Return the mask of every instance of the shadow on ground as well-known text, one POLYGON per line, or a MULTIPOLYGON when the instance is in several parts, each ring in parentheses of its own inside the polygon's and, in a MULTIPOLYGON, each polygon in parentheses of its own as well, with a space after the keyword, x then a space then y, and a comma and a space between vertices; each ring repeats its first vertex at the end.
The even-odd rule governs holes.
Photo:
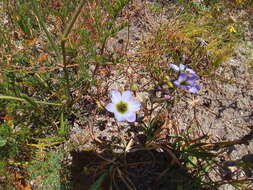
POLYGON ((134 152, 119 154, 106 152, 99 154, 92 151, 72 152, 73 159, 71 171, 72 179, 72 190, 88 190, 95 182, 101 181, 101 188, 97 189, 110 190, 127 190, 131 189, 142 190, 176 190, 180 189, 185 190, 205 190, 199 187, 196 179, 194 179, 187 173, 185 169, 176 164, 168 152, 160 152, 153 150, 142 149, 134 152))

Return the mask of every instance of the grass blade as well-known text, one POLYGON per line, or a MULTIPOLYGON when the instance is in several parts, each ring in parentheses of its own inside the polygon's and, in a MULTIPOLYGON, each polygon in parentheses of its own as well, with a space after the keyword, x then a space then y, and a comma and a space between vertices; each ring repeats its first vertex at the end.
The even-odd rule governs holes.
MULTIPOLYGON (((1 95, 0 98, 0 100, 11 100, 24 102, 29 103, 31 103, 26 100, 27 99, 10 96, 7 96, 1 95)), ((38 104, 49 105, 59 106, 63 106, 63 104, 58 103, 54 103, 42 101, 34 101, 33 99, 34 102, 38 104)))

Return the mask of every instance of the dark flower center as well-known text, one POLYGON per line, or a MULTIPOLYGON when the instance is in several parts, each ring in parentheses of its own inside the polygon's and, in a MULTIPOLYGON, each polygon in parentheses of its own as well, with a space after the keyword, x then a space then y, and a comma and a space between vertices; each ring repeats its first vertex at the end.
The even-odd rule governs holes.
POLYGON ((126 111, 127 113, 128 107, 128 105, 124 102, 120 101, 122 102, 118 102, 120 103, 116 104, 116 108, 119 113, 124 114, 126 111))
POLYGON ((180 82, 180 85, 188 85, 188 81, 186 80, 184 80, 180 82))

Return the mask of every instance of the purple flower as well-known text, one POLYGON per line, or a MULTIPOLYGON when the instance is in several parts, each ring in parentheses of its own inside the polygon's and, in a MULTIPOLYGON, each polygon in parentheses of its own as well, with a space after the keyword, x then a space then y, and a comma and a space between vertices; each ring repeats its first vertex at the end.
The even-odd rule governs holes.
POLYGON ((124 91, 122 94, 119 92, 115 90, 112 90, 111 93, 112 96, 111 97, 112 103, 109 103, 106 107, 106 108, 109 112, 113 112, 115 117, 118 122, 127 120, 129 122, 134 122, 136 119, 136 111, 140 110, 141 104, 141 103, 135 100, 132 95, 132 92, 128 90, 129 91, 124 91))
POLYGON ((179 77, 176 81, 172 82, 177 86, 186 90, 187 90, 192 93, 196 93, 200 90, 200 86, 196 82, 199 78, 195 71, 189 68, 182 64, 181 64, 178 66, 174 64, 169 64, 169 67, 173 69, 175 72, 179 72, 179 77))
POLYGON ((182 64, 181 64, 178 66, 174 64, 169 64, 170 69, 171 68, 176 72, 184 72, 192 74, 195 74, 195 71, 189 68, 182 64))
POLYGON ((195 74, 186 73, 182 72, 183 73, 180 73, 179 77, 176 81, 172 82, 177 86, 186 90, 187 90, 192 93, 196 93, 200 90, 200 86, 196 83, 196 79, 197 80, 200 78, 195 74))

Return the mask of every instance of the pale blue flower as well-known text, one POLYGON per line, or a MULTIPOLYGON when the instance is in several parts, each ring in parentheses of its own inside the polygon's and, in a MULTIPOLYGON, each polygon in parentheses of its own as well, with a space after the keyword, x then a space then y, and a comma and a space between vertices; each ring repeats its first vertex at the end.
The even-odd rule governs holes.
POLYGON ((173 82, 175 85, 186 90, 187 90, 192 93, 197 93, 200 89, 199 83, 198 85, 196 81, 197 79, 198 81, 199 77, 194 70, 191 69, 182 64, 181 64, 178 66, 174 64, 169 64, 169 67, 174 70, 174 71, 179 73, 179 76, 177 80, 173 82))
POLYGON ((113 112, 115 117, 118 122, 123 121, 134 122, 136 119, 136 111, 140 110, 141 104, 140 102, 136 101, 132 95, 132 92, 128 90, 123 92, 122 94, 119 92, 115 90, 112 90, 111 93, 111 99, 112 103, 109 103, 106 107, 106 108, 109 112, 113 112))
POLYGON ((181 64, 178 66, 174 64, 169 64, 169 67, 175 71, 176 72, 186 72, 191 74, 195 74, 195 71, 189 68, 182 64, 181 64))
POLYGON ((197 80, 200 78, 197 75, 188 73, 180 73, 179 77, 176 81, 172 82, 177 86, 186 90, 187 90, 192 93, 196 93, 200 90, 200 86, 196 83, 196 79, 197 80))

